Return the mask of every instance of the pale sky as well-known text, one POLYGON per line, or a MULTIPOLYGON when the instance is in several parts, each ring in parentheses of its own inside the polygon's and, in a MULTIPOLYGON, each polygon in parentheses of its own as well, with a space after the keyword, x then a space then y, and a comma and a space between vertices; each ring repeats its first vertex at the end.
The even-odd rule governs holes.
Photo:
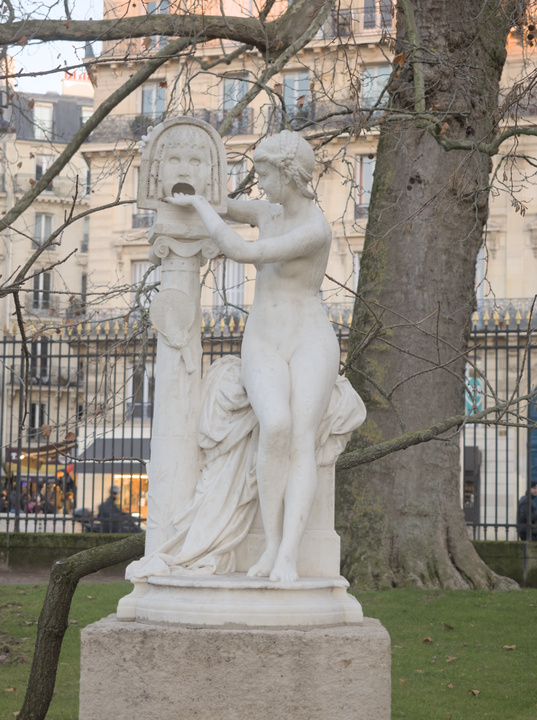
MULTIPOLYGON (((69 42, 40 44, 29 43, 24 48, 10 47, 9 53, 13 56, 16 71, 22 69, 26 72, 48 69, 80 62, 84 56, 84 44, 69 42)), ((61 92, 61 81, 63 77, 63 71, 53 74, 31 78, 20 78, 17 82, 17 90, 24 92, 30 92, 45 93, 49 91, 61 92)), ((103 0, 71 0, 72 14, 73 19, 97 19, 102 17, 102 10, 103 0)), ((52 11, 50 16, 58 17, 59 13, 52 11)), ((45 3, 50 7, 53 3, 45 3)), ((95 54, 99 54, 95 48, 95 54)))

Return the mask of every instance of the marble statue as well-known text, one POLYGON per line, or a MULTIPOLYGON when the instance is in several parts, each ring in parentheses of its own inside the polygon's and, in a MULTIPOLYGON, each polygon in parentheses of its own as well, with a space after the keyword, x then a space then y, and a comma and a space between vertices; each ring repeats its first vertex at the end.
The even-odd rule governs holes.
POLYGON ((198 119, 183 117, 169 120, 153 129, 144 142, 137 204, 157 210, 156 222, 149 234, 150 257, 162 265, 161 290, 152 301, 150 314, 158 333, 154 423, 150 464, 147 532, 144 558, 128 566, 126 576, 135 585, 133 593, 119 601, 119 619, 215 625, 237 622, 254 626, 360 624, 363 616, 358 601, 346 592, 349 583, 339 574, 340 542, 334 527, 334 466, 351 434, 365 419, 365 406, 348 381, 338 376, 340 353, 337 339, 319 296, 330 250, 331 230, 310 189, 315 160, 312 148, 298 133, 286 131, 261 141, 253 156, 263 200, 235 200, 225 198, 225 149, 215 130, 198 119), (254 264, 256 271, 255 296, 244 331, 241 358, 225 357, 215 362, 201 380, 199 264, 220 253, 237 262, 254 264), (259 227, 257 241, 245 241, 228 221, 259 227))
POLYGON ((228 200, 227 218, 259 227, 259 240, 248 243, 223 220, 204 196, 174 192, 167 201, 181 207, 191 207, 196 210, 214 242, 227 257, 237 262, 254 264, 257 270, 255 297, 246 326, 242 348, 241 380, 259 424, 259 442, 257 454, 257 484, 267 546, 260 559, 248 571, 248 576, 287 582, 297 580, 298 547, 306 527, 316 490, 315 436, 325 413, 337 378, 340 354, 338 341, 318 297, 330 250, 331 229, 323 214, 313 201, 314 196, 309 187, 315 162, 313 150, 297 132, 284 131, 263 141, 255 151, 254 160, 260 187, 267 200, 248 201, 228 200))

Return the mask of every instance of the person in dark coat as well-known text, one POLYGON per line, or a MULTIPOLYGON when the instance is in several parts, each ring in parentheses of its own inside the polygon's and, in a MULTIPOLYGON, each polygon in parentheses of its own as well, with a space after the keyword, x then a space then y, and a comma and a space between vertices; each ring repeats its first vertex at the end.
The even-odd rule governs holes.
POLYGON ((120 493, 120 488, 115 485, 111 487, 109 498, 98 506, 98 518, 102 523, 102 532, 120 532, 123 514, 117 503, 117 499, 120 493))
POLYGON ((537 481, 533 481, 528 492, 520 498, 518 503, 517 520, 519 539, 524 541, 527 539, 528 521, 531 521, 531 541, 537 540, 537 508, 533 499, 537 497, 537 481))

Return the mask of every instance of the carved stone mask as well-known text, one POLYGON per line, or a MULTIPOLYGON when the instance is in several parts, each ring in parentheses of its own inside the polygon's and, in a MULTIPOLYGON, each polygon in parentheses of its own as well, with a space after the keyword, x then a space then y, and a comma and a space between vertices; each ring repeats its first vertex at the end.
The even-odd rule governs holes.
POLYGON ((162 156, 159 175, 160 185, 162 193, 161 198, 169 197, 175 192, 182 192, 188 194, 208 195, 211 176, 211 168, 210 153, 206 143, 194 128, 176 128, 170 141, 165 148, 162 156))

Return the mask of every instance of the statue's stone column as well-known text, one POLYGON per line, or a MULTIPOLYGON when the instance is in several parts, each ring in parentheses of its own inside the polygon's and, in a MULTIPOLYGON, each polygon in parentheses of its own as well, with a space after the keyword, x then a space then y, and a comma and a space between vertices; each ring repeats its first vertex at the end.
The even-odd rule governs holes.
POLYGON ((205 122, 191 117, 176 117, 156 126, 144 137, 137 202, 139 207, 156 211, 156 222, 149 232, 150 260, 161 265, 161 287, 151 302, 150 313, 152 322, 158 333, 153 427, 150 462, 148 468, 149 483, 147 528, 145 554, 150 554, 174 534, 173 519, 192 497, 200 474, 198 436, 201 396, 201 354, 200 264, 217 254, 197 213, 192 208, 180 208, 167 202, 166 198, 178 192, 205 196, 218 212, 225 212, 227 205, 227 168, 225 148, 217 132, 205 122))
POLYGON ((200 412, 201 359, 200 314, 200 241, 184 242, 158 233, 157 227, 153 236, 154 242, 150 256, 154 261, 161 261, 161 286, 151 305, 150 312, 152 322, 158 333, 156 361, 155 408, 149 468, 148 514, 145 553, 150 554, 173 535, 172 520, 192 497, 200 473, 198 432, 200 412))

